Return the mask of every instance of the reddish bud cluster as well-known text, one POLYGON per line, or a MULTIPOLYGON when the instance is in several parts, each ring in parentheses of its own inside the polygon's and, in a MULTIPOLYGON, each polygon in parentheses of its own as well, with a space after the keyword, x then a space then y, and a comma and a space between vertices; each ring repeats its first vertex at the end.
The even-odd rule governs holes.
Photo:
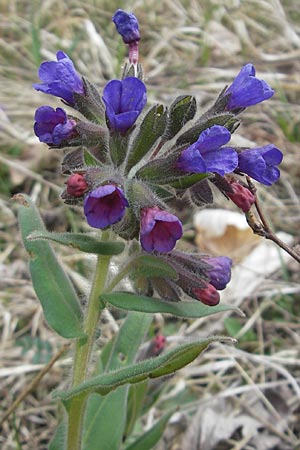
POLYGON ((79 197, 83 195, 87 190, 88 189, 88 185, 83 175, 76 173, 77 174, 72 174, 69 178, 67 182, 67 190, 68 194, 75 197, 79 197))

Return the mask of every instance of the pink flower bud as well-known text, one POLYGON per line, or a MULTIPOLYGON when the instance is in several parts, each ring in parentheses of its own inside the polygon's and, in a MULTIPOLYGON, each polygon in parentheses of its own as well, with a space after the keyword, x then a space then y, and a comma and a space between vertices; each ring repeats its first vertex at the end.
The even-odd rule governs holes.
POLYGON ((214 306, 218 304, 220 300, 220 296, 215 287, 212 285, 208 283, 206 287, 204 288, 193 288, 192 291, 196 298, 200 301, 206 305, 210 306, 214 306))
POLYGON ((77 197, 79 197, 83 195, 86 191, 88 187, 88 185, 83 175, 76 173, 77 174, 72 174, 69 178, 67 182, 67 193, 72 196, 77 197))
POLYGON ((230 185, 233 191, 233 193, 226 193, 231 200, 240 208, 241 208, 244 213, 248 212, 253 204, 255 203, 255 197, 251 191, 237 182, 231 182, 230 185))
POLYGON ((158 335, 152 340, 151 344, 153 344, 153 352, 155 356, 159 355, 163 350, 165 347, 166 341, 166 337, 162 335, 158 335))

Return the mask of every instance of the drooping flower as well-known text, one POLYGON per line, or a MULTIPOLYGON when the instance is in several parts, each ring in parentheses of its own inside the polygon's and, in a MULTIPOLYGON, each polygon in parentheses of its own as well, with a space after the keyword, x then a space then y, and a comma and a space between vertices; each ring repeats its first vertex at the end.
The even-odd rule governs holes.
POLYGON ((224 144, 228 143, 231 138, 231 134, 224 126, 215 125, 203 131, 196 142, 184 150, 183 150, 176 163, 176 167, 181 170, 187 172, 202 173, 215 172, 223 176, 226 173, 232 172, 236 167, 238 163, 238 157, 236 152, 233 148, 227 147, 222 147, 224 144))
POLYGON ((181 238, 183 232, 182 229, 182 225, 179 219, 174 215, 155 206, 142 209, 141 214, 140 239, 143 249, 148 252, 151 252, 155 250, 161 252, 170 252, 175 246, 177 240, 181 238))
POLYGON ((255 195, 247 188, 241 185, 240 183, 236 182, 230 182, 230 186, 231 186, 233 192, 226 192, 226 195, 245 213, 249 211, 251 207, 255 202, 255 195))
POLYGON ((218 290, 223 290, 229 282, 231 278, 231 272, 232 260, 225 256, 220 256, 216 257, 205 257, 202 259, 212 267, 206 271, 207 275, 209 278, 209 283, 214 286, 218 290))
POLYGON ((207 284, 205 288, 194 288, 193 287, 192 292, 196 299, 208 306, 213 306, 217 305, 220 301, 220 295, 216 289, 212 284, 208 283, 207 284))
POLYGON ((122 36, 124 43, 129 44, 137 43, 140 39, 139 25, 138 21, 136 17, 133 13, 129 13, 119 8, 114 14, 112 19, 116 26, 118 33, 122 36))
POLYGON ((103 100, 106 106, 106 113, 109 123, 111 129, 124 133, 133 125, 147 102, 146 87, 142 81, 134 77, 128 77, 122 80, 112 80, 106 84, 103 93, 103 100))
POLYGON ((41 142, 47 143, 49 145, 58 145, 65 143, 69 140, 73 138, 78 134, 75 128, 76 126, 76 121, 73 119, 69 119, 65 111, 61 108, 57 108, 55 109, 49 106, 42 106, 36 110, 35 117, 34 132, 41 142))
POLYGON ((259 103, 270 98, 274 95, 274 90, 265 81, 255 77, 255 67, 250 63, 243 66, 239 73, 224 94, 225 95, 230 93, 231 95, 226 106, 228 111, 240 108, 245 108, 259 103))
POLYGON ((88 183, 87 183, 85 178, 82 174, 76 173, 75 173, 71 175, 67 181, 67 187, 66 189, 68 194, 74 197, 80 197, 85 193, 88 188, 88 183))
POLYGON ((84 87, 82 79, 77 72, 71 59, 62 51, 58 51, 56 55, 57 57, 57 61, 48 61, 41 64, 38 74, 42 82, 41 84, 33 84, 33 86, 36 90, 59 97, 66 101, 69 105, 74 106, 75 103, 74 98, 74 92, 84 95, 84 87))
POLYGON ((129 204, 122 190, 114 184, 108 184, 99 187, 87 194, 84 200, 84 213, 89 225, 96 228, 104 228, 121 220, 125 213, 125 208, 129 206, 129 204))
POLYGON ((280 164, 283 158, 282 152, 272 144, 264 146, 245 150, 238 155, 238 170, 265 185, 271 185, 279 179, 280 175, 280 171, 276 166, 280 164))

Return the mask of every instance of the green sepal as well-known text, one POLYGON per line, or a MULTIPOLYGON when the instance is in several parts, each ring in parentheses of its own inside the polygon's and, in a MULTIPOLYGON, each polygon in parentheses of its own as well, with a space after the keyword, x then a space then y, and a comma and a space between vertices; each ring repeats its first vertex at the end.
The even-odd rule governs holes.
POLYGON ((139 126, 139 130, 131 146, 130 146, 128 158, 126 166, 126 173, 143 158, 148 152, 152 147, 157 140, 163 133, 166 125, 166 121, 167 113, 163 105, 156 104, 147 113, 143 120, 139 126))
POLYGON ((75 109, 79 111, 84 117, 90 121, 101 125, 105 125, 105 106, 99 93, 97 88, 85 78, 82 78, 84 86, 85 94, 83 95, 73 92, 75 103, 75 109))
POLYGON ((160 439, 172 415, 174 414, 175 410, 172 410, 161 417, 155 424, 155 425, 139 437, 136 441, 129 445, 124 448, 124 450, 149 450, 153 449, 160 439))
POLYGON ((83 162, 86 167, 99 167, 100 161, 86 149, 84 147, 83 152, 83 162))
POLYGON ((186 174, 180 178, 179 178, 175 181, 170 182, 171 187, 172 187, 179 190, 184 190, 190 187, 208 177, 212 174, 209 173, 195 173, 187 175, 188 174, 186 174))
POLYGON ((84 233, 63 233, 43 231, 34 231, 26 238, 30 241, 43 241, 48 240, 56 242, 63 245, 72 247, 81 251, 88 253, 98 254, 108 256, 118 255, 124 251, 125 245, 123 242, 102 242, 98 239, 92 236, 88 235, 84 233))
POLYGON ((214 306, 207 306, 198 301, 167 302, 158 298, 143 296, 125 292, 113 292, 101 295, 101 299, 115 307, 126 310, 137 311, 148 313, 164 313, 171 314, 178 317, 193 318, 199 318, 230 310, 236 311, 240 314, 244 314, 236 307, 232 305, 221 304, 214 306))
POLYGON ((19 194, 14 197, 20 204, 18 211, 19 222, 24 245, 30 257, 29 267, 33 286, 42 306, 46 320, 51 328, 60 335, 66 338, 71 338, 84 337, 81 326, 82 314, 80 305, 74 288, 70 280, 59 263, 49 243, 49 242, 28 240, 28 235, 35 231, 41 233, 46 232, 43 222, 36 207, 30 198, 27 195, 19 194))
POLYGON ((176 145, 192 144, 197 141, 202 131, 215 125, 225 126, 232 133, 236 128, 239 123, 238 119, 234 118, 234 114, 230 113, 226 113, 207 117, 205 115, 198 120, 193 126, 177 138, 176 145))
POLYGON ((169 140, 173 138, 183 127, 183 126, 195 116, 197 108, 196 101, 194 97, 190 95, 183 95, 176 98, 170 106, 167 121, 167 125, 163 136, 163 140, 169 140))
POLYGON ((150 278, 160 277, 164 277, 175 280, 178 278, 177 272, 172 265, 155 256, 151 255, 139 255, 132 261, 130 273, 131 278, 134 279, 141 277, 150 278))
POLYGON ((147 182, 153 183, 157 183, 161 185, 171 184, 177 180, 181 179, 186 177, 186 173, 179 169, 177 169, 175 165, 179 155, 179 150, 173 151, 175 152, 165 157, 157 158, 147 163, 136 172, 136 177, 147 182))

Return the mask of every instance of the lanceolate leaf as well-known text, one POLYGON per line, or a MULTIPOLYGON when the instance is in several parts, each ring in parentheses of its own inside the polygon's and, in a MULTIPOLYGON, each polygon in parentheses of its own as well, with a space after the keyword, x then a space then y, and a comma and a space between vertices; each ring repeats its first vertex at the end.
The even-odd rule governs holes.
POLYGON ((179 346, 155 358, 150 359, 118 369, 112 372, 103 374, 90 379, 66 392, 58 392, 53 396, 62 398, 66 406, 69 400, 75 399, 78 396, 87 395, 94 392, 105 395, 114 390, 118 387, 128 383, 133 384, 146 380, 148 378, 155 378, 175 372, 193 361, 210 343, 218 341, 235 342, 233 339, 226 337, 211 337, 211 338, 200 340, 179 346))
POLYGON ((160 439, 169 420, 172 415, 173 415, 174 411, 170 411, 163 416, 153 427, 141 436, 134 442, 125 448, 124 450, 149 450, 153 449, 156 444, 160 439))
POLYGON ((95 237, 82 233, 62 233, 42 231, 37 231, 32 233, 28 237, 28 241, 43 241, 48 240, 52 241, 68 246, 72 247, 84 252, 97 254, 109 256, 113 255, 117 255, 123 252, 125 245, 123 242, 101 242, 95 237))
POLYGON ((42 305, 45 317, 50 327, 54 329, 57 333, 66 338, 84 337, 81 327, 81 309, 74 289, 69 279, 57 259, 49 243, 42 241, 36 242, 27 240, 28 235, 34 231, 41 232, 45 232, 44 225, 37 209, 34 204, 27 195, 19 194, 14 198, 20 202, 19 213, 19 221, 24 245, 30 256, 29 268, 34 289, 42 305))
POLYGON ((220 304, 212 307, 211 306, 203 305, 201 302, 195 301, 167 302, 157 298, 142 296, 125 292, 113 292, 108 294, 103 294, 101 297, 102 300, 118 308, 135 311, 139 311, 147 313, 165 313, 174 315, 179 317, 196 318, 204 317, 210 315, 230 310, 234 310, 241 313, 239 309, 231 305, 220 304))
POLYGON ((148 112, 141 123, 139 132, 134 140, 129 153, 126 170, 127 172, 137 163, 143 158, 157 140, 163 133, 166 125, 166 112, 163 105, 154 105, 148 112))

